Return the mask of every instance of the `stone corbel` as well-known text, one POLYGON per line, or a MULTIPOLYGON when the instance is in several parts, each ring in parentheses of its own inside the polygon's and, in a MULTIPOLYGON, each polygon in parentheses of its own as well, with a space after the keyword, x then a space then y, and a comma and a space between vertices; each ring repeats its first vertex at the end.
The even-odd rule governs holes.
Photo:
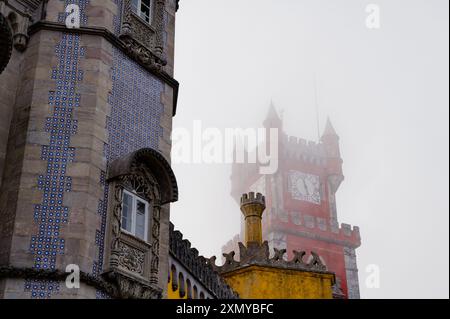
POLYGON ((8 1, 0 0, 0 11, 4 16, 8 22, 12 30, 13 38, 13 44, 14 48, 20 52, 25 51, 28 45, 29 40, 28 29, 30 25, 33 21, 33 12, 38 9, 39 4, 38 2, 30 4, 26 3, 22 3, 14 4, 8 1))

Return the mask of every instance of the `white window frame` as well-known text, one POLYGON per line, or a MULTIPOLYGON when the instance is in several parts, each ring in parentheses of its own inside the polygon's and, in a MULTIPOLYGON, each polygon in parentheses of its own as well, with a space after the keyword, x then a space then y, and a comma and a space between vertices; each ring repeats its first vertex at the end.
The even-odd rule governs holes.
MULTIPOLYGON (((146 16, 141 9, 143 4, 142 1, 143 0, 132 0, 132 5, 133 9, 136 14, 140 18, 146 23, 150 25, 152 24, 153 18, 153 0, 150 0, 149 12, 149 16, 148 17, 149 21, 146 20, 146 16)), ((145 3, 144 6, 146 6, 145 3)))
POLYGON ((123 191, 122 200, 123 202, 125 194, 131 196, 132 200, 131 224, 131 232, 121 227, 122 232, 126 233, 134 237, 144 241, 148 242, 149 215, 149 206, 150 208, 149 202, 132 192, 128 191, 124 189, 123 191), (144 238, 141 238, 137 236, 136 231, 137 209, 137 204, 138 200, 143 203, 145 204, 145 214, 144 219, 145 217, 144 234, 144 238))

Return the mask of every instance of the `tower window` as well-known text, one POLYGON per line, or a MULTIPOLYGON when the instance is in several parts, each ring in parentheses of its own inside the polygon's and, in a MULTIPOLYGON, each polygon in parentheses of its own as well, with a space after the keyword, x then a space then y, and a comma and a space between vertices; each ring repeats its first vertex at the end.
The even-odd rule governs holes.
POLYGON ((132 0, 132 3, 133 9, 137 14, 140 17, 149 24, 151 24, 152 18, 152 0, 132 0))
POLYGON ((149 203, 132 193, 124 190, 123 194, 122 209, 122 230, 126 231, 136 237, 146 241, 148 240, 147 234, 148 232, 148 219, 149 203))

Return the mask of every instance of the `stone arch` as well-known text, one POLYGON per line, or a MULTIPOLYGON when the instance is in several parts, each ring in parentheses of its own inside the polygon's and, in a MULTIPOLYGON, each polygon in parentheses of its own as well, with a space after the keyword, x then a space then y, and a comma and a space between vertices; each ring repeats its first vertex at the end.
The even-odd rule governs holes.
POLYGON ((109 179, 113 179, 132 174, 137 167, 146 168, 154 177, 159 186, 162 205, 172 202, 176 202, 178 199, 178 188, 176 178, 169 163, 162 154, 155 150, 150 148, 144 148, 129 154, 112 162, 109 168, 109 179))

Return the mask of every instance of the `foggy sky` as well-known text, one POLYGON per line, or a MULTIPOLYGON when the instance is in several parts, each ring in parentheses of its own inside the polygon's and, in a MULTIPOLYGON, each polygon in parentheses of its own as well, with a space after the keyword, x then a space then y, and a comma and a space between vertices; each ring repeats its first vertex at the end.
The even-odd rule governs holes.
MULTIPOLYGON (((340 137, 345 179, 337 194, 338 221, 361 226, 362 245, 357 251, 362 298, 449 298, 449 234, 448 165, 449 161, 448 136, 448 0, 386 0, 382 1, 334 0, 181 0, 177 16, 176 39, 175 77, 181 84, 175 127, 191 129, 194 120, 202 120, 203 126, 221 129, 239 127, 261 127, 271 100, 279 111, 283 111, 285 131, 290 135, 317 140, 317 130, 313 79, 316 74, 321 131, 328 115, 340 137), (371 2, 381 7, 381 29, 367 30, 365 6, 371 2), (371 264, 379 265, 381 273, 381 285, 379 289, 366 288, 366 267, 371 264)), ((171 220, 204 256, 219 255, 221 246, 239 232, 240 210, 230 195, 230 165, 203 165, 173 164, 179 182, 180 201, 172 206, 171 220)))

